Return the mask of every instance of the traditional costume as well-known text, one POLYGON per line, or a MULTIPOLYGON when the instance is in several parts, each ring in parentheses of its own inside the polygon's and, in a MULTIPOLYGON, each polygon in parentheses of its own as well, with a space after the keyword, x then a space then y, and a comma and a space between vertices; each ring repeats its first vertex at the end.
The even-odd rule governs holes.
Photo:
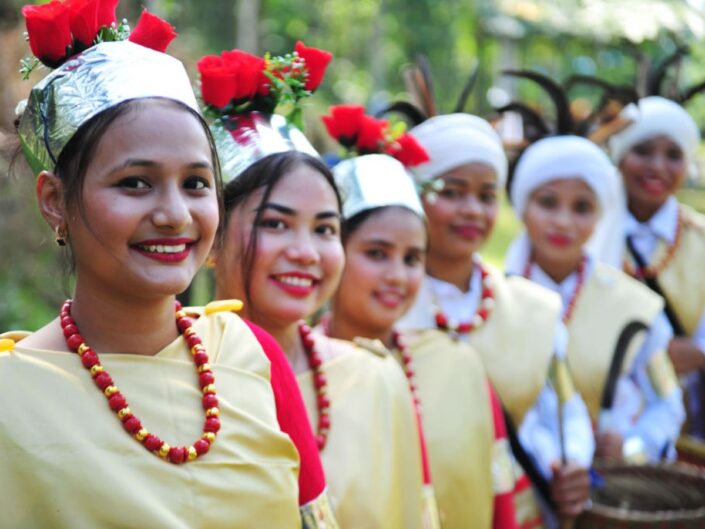
MULTIPOLYGON (((560 325, 560 302, 554 294, 521 278, 507 278, 475 256, 475 265, 466 293, 446 282, 427 275, 414 307, 398 324, 404 330, 443 329, 454 337, 472 345, 481 356, 486 372, 518 434, 513 445, 517 457, 528 467, 534 483, 546 501, 551 501, 547 480, 551 477, 550 465, 561 458, 558 403, 562 404, 563 427, 565 431, 590 432, 589 420, 584 404, 578 395, 570 391, 570 386, 551 379, 550 372, 565 372, 563 361, 564 337, 560 325)), ((414 169, 418 186, 431 193, 443 182, 438 178, 451 169, 469 163, 482 163, 492 168, 497 176, 497 187, 501 188, 507 172, 507 162, 500 139, 488 123, 477 116, 451 114, 431 117, 412 129, 411 133, 428 152, 432 160, 414 169)), ((543 521, 526 476, 520 476, 515 490, 517 517, 523 527, 538 527, 543 521)), ((591 435, 566 435, 565 453, 569 459, 587 466, 591 460, 594 447, 591 435)))
MULTIPOLYGON (((78 354, 32 348, 22 345, 24 335, 9 334, 0 339, 0 391, 3 403, 0 447, 5 455, 0 462, 0 504, 7 527, 209 527, 249 527, 265 518, 272 527, 313 527, 328 514, 324 494, 325 481, 301 398, 283 353, 270 336, 230 312, 238 303, 225 303, 183 312, 177 303, 174 322, 183 335, 152 357, 118 353, 99 356, 81 337, 67 301, 59 316, 68 347, 78 354), (29 379, 39 384, 16 407, 12 405, 29 379), (164 435, 174 447, 147 430, 147 426, 164 435), (73 506, 78 496, 82 498, 80 513, 73 506)), ((24 153, 34 171, 53 170, 63 149, 84 122, 126 101, 157 98, 173 100, 198 116, 198 107, 182 64, 162 52, 175 35, 171 26, 146 12, 126 43, 128 29, 122 24, 116 27, 114 13, 92 12, 99 20, 91 37, 73 35, 68 6, 55 2, 25 9, 32 51, 46 64, 57 68, 33 88, 18 127, 24 153), (69 40, 52 51, 45 48, 48 37, 69 40)), ((81 10, 82 23, 90 21, 81 10)))
MULTIPOLYGON (((507 257, 507 273, 522 275, 560 294, 563 302, 563 318, 569 333, 567 360, 577 389, 585 400, 597 432, 616 431, 624 438, 624 458, 633 461, 658 461, 673 454, 673 447, 683 419, 681 396, 666 350, 671 334, 660 298, 620 271, 600 262, 588 253, 578 268, 560 283, 556 283, 537 264, 532 262, 530 240, 524 231, 513 242, 507 257)), ((510 192, 513 206, 518 217, 522 219, 532 193, 543 185, 554 180, 575 179, 585 182, 595 193, 601 211, 608 212, 615 204, 612 181, 616 180, 615 169, 604 152, 588 139, 572 135, 560 135, 543 139, 528 147, 521 156, 515 170, 510 192)))

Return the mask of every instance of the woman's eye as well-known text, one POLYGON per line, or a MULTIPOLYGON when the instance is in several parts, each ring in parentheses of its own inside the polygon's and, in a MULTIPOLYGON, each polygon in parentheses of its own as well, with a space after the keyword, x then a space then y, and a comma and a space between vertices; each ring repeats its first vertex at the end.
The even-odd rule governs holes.
POLYGON ((482 203, 489 204, 494 204, 496 201, 496 193, 492 192, 492 193, 487 192, 489 193, 483 193, 480 195, 480 199, 482 203))
POLYGON ((146 189, 150 187, 143 177, 134 177, 132 176, 123 178, 118 182, 117 186, 119 187, 133 189, 146 189))
POLYGON ((286 224, 282 220, 278 219, 262 219, 259 224, 261 228, 264 228, 280 230, 285 228, 286 224))
POLYGON ((413 253, 415 254, 410 254, 406 256, 405 255, 404 261, 407 266, 415 266, 420 264, 422 260, 420 255, 413 253))
POLYGON ((439 194, 444 197, 447 198, 458 198, 462 196, 462 192, 460 190, 451 188, 449 187, 444 187, 440 192, 439 194))
POLYGON ((323 235, 336 235, 338 232, 337 226, 336 226, 329 224, 325 224, 323 225, 319 225, 316 229, 316 233, 323 235))
POLYGON ((373 260, 382 260, 386 258, 386 254, 383 250, 375 248, 374 249, 370 249, 365 252, 365 255, 369 258, 373 260))
POLYGON ((574 209, 575 212, 582 215, 591 214, 594 210, 593 204, 589 202, 585 201, 580 201, 575 204, 574 209))
POLYGON ((538 203, 542 208, 547 209, 553 209, 557 207, 558 203, 554 197, 550 196, 544 196, 538 198, 538 203))
POLYGON ((632 149, 634 153, 640 156, 646 156, 650 155, 652 150, 650 146, 646 144, 641 144, 633 147, 633 149, 632 149))
POLYGON ((196 176, 188 178, 185 182, 183 186, 187 189, 194 190, 200 190, 207 189, 211 187, 210 182, 206 179, 202 177, 194 177, 196 176))
POLYGON ((669 160, 675 161, 679 161, 682 160, 683 156, 682 152, 678 149, 669 149, 667 152, 667 156, 669 160))

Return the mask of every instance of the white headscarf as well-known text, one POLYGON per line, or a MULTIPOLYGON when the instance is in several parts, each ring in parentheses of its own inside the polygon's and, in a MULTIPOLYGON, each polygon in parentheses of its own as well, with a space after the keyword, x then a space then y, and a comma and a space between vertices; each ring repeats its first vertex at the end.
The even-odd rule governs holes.
MULTIPOLYGON (((584 181, 595 193, 601 210, 602 216, 588 245, 591 253, 606 254, 609 247, 616 246, 611 228, 615 213, 621 214, 622 209, 616 206, 621 199, 619 190, 621 186, 617 171, 605 153, 596 145, 586 138, 575 136, 555 136, 540 140, 529 147, 522 155, 517 165, 512 182, 510 194, 513 206, 518 217, 522 219, 531 195, 539 187, 551 181, 561 179, 574 179, 584 181)), ((525 229, 512 243, 506 257, 506 268, 509 273, 521 274, 530 256, 531 244, 525 229)))
POLYGON ((608 143, 609 152, 614 164, 618 165, 627 153, 634 145, 661 135, 666 136, 677 144, 683 150, 688 168, 688 175, 692 177, 697 176, 696 155, 696 150, 700 140, 700 134, 696 123, 684 108, 674 101, 658 96, 651 96, 640 99, 638 105, 638 113, 629 115, 633 122, 622 131, 611 138, 608 143))
POLYGON ((422 184, 430 181, 455 168, 468 163, 484 163, 496 172, 498 187, 503 187, 506 180, 508 162, 503 147, 501 139, 488 122, 477 116, 457 113, 436 116, 429 119, 410 130, 410 134, 425 148, 431 160, 411 169, 418 184, 422 184))

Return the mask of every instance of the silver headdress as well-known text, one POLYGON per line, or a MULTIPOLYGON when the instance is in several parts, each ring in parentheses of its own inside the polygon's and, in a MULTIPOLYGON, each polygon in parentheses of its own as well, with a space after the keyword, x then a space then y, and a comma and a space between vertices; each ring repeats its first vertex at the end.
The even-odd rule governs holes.
POLYGON ((150 98, 163 98, 177 101, 199 112, 198 106, 189 79, 181 62, 168 55, 128 41, 99 43, 67 61, 37 84, 32 90, 18 128, 20 139, 26 158, 35 173, 45 170, 54 170, 59 155, 82 124, 102 112, 120 103, 130 100, 150 98))
POLYGON ((255 111, 246 113, 219 117, 210 127, 213 134, 221 166, 223 183, 226 184, 234 179, 250 166, 259 160, 271 154, 290 151, 298 151, 318 157, 319 155, 300 129, 287 121, 283 116, 276 114, 267 114, 255 111))
POLYGON ((413 180, 402 163, 389 155, 379 154, 370 154, 344 160, 333 168, 335 179, 343 199, 343 216, 348 219, 366 210, 380 207, 395 206, 404 207, 424 218, 424 211, 419 199, 413 180))

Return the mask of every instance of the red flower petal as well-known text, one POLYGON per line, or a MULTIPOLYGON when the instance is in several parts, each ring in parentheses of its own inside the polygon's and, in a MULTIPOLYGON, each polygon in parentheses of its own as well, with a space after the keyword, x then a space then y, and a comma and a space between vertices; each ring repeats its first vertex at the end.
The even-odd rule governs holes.
POLYGON ((152 49, 156 51, 165 52, 170 42, 177 36, 172 25, 159 17, 150 13, 144 9, 134 29, 131 33, 128 40, 135 43, 152 49))
POLYGON ((72 42, 69 18, 69 8, 58 0, 54 0, 48 4, 38 5, 27 5, 22 8, 22 13, 26 20, 26 26, 33 55, 49 67, 57 67, 67 55, 67 50, 72 42))
POLYGON ((295 50, 299 56, 303 58, 305 62, 307 72, 307 76, 305 84, 305 89, 311 91, 317 90, 322 81, 327 67, 333 56, 332 53, 317 48, 305 46, 300 40, 295 44, 295 50))
POLYGON ((264 59, 240 50, 233 50, 231 51, 223 51, 221 55, 225 63, 230 65, 235 72, 236 84, 233 97, 235 100, 252 98, 258 93, 262 94, 263 86, 268 84, 268 80, 264 74, 266 64, 264 59))
POLYGON ((365 115, 362 119, 360 131, 356 143, 356 147, 361 154, 378 153, 384 152, 385 134, 388 123, 386 120, 380 120, 370 116, 365 115))
POLYGON ((388 148, 388 153, 394 157, 407 167, 414 167, 430 160, 427 152, 417 141, 414 137, 409 134, 403 134, 388 148))
POLYGON ((99 28, 97 18, 99 5, 98 0, 66 0, 65 4, 69 9, 69 15, 70 27, 74 40, 82 45, 80 49, 84 49, 90 47, 93 43, 97 35, 99 28))
POLYGON ((235 90, 236 80, 235 73, 232 67, 226 63, 221 57, 212 55, 201 58, 197 63, 197 67, 200 73, 201 93, 202 98, 205 103, 217 107, 223 107, 227 105, 233 97, 235 90))
POLYGON ((323 116, 322 119, 330 135, 338 141, 344 146, 351 147, 355 144, 361 128, 363 119, 365 115, 365 111, 363 105, 336 105, 329 108, 330 116, 323 116))
POLYGON ((98 7, 97 18, 98 28, 107 27, 111 26, 116 20, 116 9, 120 0, 99 0, 98 7))

